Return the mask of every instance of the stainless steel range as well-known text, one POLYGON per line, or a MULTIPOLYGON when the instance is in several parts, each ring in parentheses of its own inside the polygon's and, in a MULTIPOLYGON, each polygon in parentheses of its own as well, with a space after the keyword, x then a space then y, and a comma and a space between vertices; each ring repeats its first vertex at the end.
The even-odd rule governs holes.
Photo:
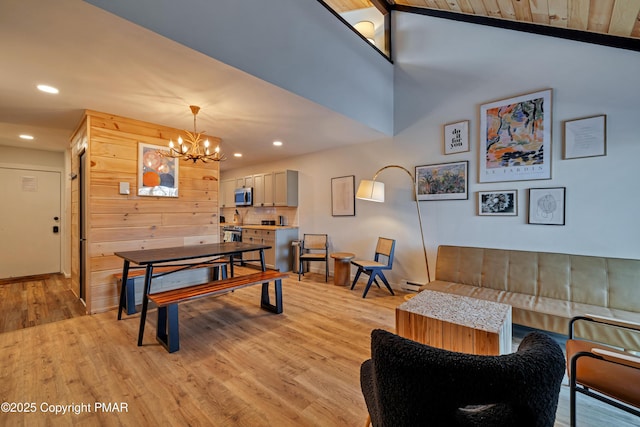
POLYGON ((222 228, 223 234, 223 242, 238 242, 242 241, 242 231, 241 227, 235 226, 225 226, 222 228))

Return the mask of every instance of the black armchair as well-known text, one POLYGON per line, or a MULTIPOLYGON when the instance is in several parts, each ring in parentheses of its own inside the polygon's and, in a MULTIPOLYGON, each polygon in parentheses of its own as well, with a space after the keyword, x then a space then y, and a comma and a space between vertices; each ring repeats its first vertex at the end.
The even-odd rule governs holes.
POLYGON ((564 356, 561 347, 548 336, 539 332, 532 332, 523 339, 516 353, 498 356, 483 356, 452 352, 436 348, 407 339, 383 330, 373 330, 371 336, 372 357, 361 365, 361 386, 372 423, 374 427, 395 426, 553 426, 565 367, 564 356))

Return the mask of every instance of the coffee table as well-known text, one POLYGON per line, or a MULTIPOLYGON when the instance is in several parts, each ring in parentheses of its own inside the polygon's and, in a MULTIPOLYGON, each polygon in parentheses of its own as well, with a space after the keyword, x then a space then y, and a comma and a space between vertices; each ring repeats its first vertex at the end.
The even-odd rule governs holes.
POLYGON ((495 355, 511 353, 512 329, 511 305, 436 291, 424 290, 396 308, 396 334, 431 346, 454 351, 482 355, 495 355))

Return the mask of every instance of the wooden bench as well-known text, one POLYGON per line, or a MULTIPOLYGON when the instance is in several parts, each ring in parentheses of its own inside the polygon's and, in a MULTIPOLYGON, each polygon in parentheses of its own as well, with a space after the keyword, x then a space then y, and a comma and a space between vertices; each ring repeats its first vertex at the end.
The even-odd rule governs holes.
MULTIPOLYGON (((135 294, 135 288, 134 279, 138 277, 144 277, 146 272, 145 267, 130 267, 127 275, 127 279, 126 283, 122 283, 122 272, 113 275, 120 286, 120 298, 118 318, 120 321, 123 308, 128 316, 136 313, 135 294), (124 296, 124 301, 121 297, 124 296)), ((188 265, 171 265, 154 267, 152 277, 153 278, 161 277, 168 274, 184 270, 190 270, 204 268, 213 269, 210 280, 217 278, 227 279, 227 265, 229 261, 225 259, 211 261, 211 262, 188 265)))
MULTIPOLYGON (((282 293, 281 280, 288 277, 288 273, 283 273, 276 270, 267 270, 259 272, 186 287, 149 294, 147 298, 158 306, 158 318, 156 338, 171 354, 179 349, 178 303, 203 297, 216 295, 253 285, 262 284, 261 303, 261 308, 279 315, 283 311, 282 302, 282 293), (269 291, 268 286, 270 281, 274 281, 275 293, 275 304, 270 303, 269 291)), ((142 324, 139 339, 139 345, 141 345, 144 326, 142 324)))

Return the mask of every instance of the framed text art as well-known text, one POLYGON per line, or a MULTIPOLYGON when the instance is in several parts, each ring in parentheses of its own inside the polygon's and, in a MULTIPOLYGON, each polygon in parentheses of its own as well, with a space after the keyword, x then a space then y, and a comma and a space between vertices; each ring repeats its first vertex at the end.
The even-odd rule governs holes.
POLYGON ((428 200, 464 200, 468 199, 468 161, 456 162, 421 166, 417 166, 415 172, 416 186, 417 196, 419 201, 428 200))
POLYGON ((496 191, 490 191, 478 192, 478 214, 481 216, 517 216, 518 212, 517 207, 517 190, 498 190, 496 191))
POLYGON ((552 90, 548 89, 481 105, 480 116, 479 182, 491 182, 551 179, 551 105, 552 90))
POLYGON ((606 115, 599 115, 597 116, 565 121, 564 124, 564 159, 569 159, 585 157, 606 156, 606 115))
POLYGON ((528 224, 557 225, 565 225, 565 211, 566 187, 558 187, 556 188, 533 188, 529 189, 529 207, 528 224))
POLYGON ((138 143, 138 196, 145 196, 170 197, 178 197, 178 158, 163 157, 158 150, 168 151, 165 147, 142 143, 138 143))
POLYGON ((339 177, 331 179, 331 192, 332 212, 332 216, 355 216, 355 178, 354 174, 349 176, 339 177))
POLYGON ((469 151, 469 121, 467 120, 444 125, 444 153, 445 155, 469 151))

